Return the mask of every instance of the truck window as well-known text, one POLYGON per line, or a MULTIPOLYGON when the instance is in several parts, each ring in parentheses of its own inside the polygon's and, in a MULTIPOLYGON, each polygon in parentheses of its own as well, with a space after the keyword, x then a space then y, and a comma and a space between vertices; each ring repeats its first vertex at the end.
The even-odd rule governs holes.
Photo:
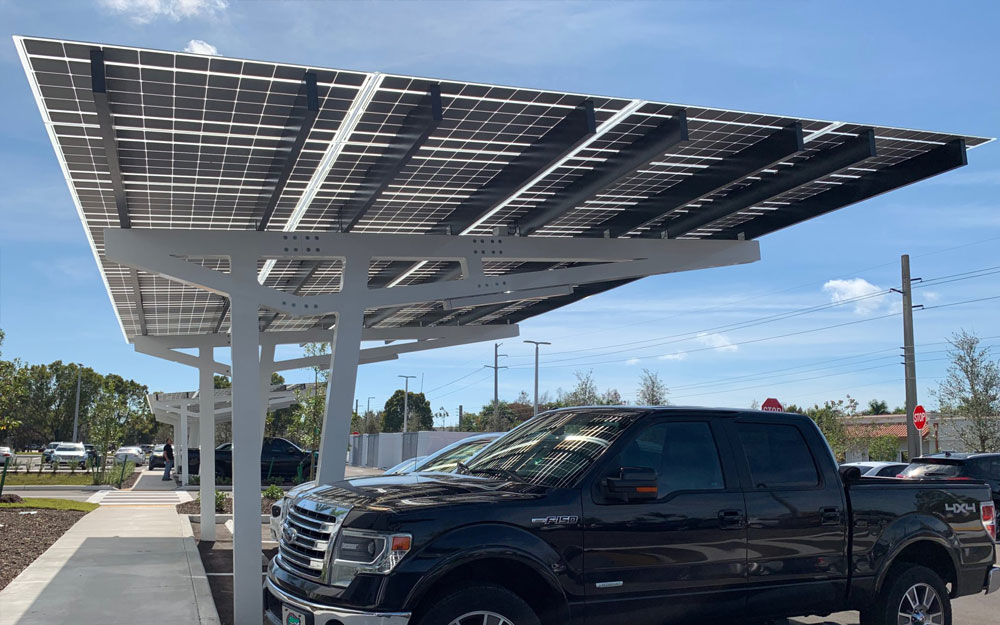
POLYGON ((649 426, 625 447, 613 472, 617 473, 619 467, 639 467, 657 470, 659 494, 661 498, 674 492, 693 490, 721 490, 725 488, 718 452, 709 424, 704 422, 669 422, 649 426))
POLYGON ((799 488, 819 485, 819 476, 812 453, 798 428, 788 425, 753 423, 739 423, 737 427, 742 446, 748 462, 754 488, 799 488))

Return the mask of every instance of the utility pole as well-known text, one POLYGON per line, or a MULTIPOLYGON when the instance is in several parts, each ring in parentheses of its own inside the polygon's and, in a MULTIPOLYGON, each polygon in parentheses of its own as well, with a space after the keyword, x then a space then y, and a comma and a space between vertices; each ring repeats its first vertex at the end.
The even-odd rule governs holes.
POLYGON ((417 377, 414 375, 398 375, 397 377, 404 378, 405 382, 404 397, 404 408, 403 431, 405 434, 408 430, 408 380, 417 377))
POLYGON ((76 398, 73 428, 73 438, 72 440, 74 443, 78 442, 78 428, 79 418, 80 400, 81 388, 82 366, 78 364, 78 377, 76 393, 76 398))
POLYGON ((907 441, 908 459, 910 460, 922 454, 922 446, 919 433, 913 421, 914 410, 917 404, 917 395, 914 342, 912 291, 912 282, 920 280, 911 280, 909 256, 905 254, 901 256, 901 290, 891 289, 902 294, 903 312, 903 353, 905 376, 905 402, 907 418, 907 441))
POLYGON ((367 399, 367 405, 366 414, 370 413, 371 412, 370 407, 370 403, 371 399, 375 398, 375 396, 369 396, 367 399))
POLYGON ((551 345, 550 342, 527 340, 523 341, 534 345, 535 358, 534 363, 534 393, 533 416, 537 416, 538 412, 538 400, 539 378, 539 345, 551 345))
POLYGON ((355 403, 355 408, 354 413, 357 414, 358 414, 359 404, 359 400, 357 397, 355 403))
POLYGON ((498 361, 499 357, 506 357, 506 354, 499 354, 498 350, 502 343, 495 343, 494 348, 494 365, 484 365, 488 368, 492 368, 494 372, 494 401, 493 403, 494 411, 492 427, 493 431, 498 431, 500 426, 499 413, 498 386, 498 371, 502 368, 508 368, 505 366, 502 367, 498 365, 498 361))

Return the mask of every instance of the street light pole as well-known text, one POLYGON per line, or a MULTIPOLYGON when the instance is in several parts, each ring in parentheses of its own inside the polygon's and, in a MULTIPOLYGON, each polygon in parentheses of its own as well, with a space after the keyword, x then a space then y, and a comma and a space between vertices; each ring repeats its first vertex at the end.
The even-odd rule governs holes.
POLYGON ((539 378, 539 345, 551 345, 550 342, 528 340, 524 340, 524 343, 534 344, 535 359, 534 362, 534 393, 533 416, 537 416, 538 412, 538 400, 539 378))
POLYGON ((397 377, 404 378, 405 382, 404 395, 404 407, 403 430, 405 434, 408 430, 408 380, 417 376, 413 375, 398 375, 397 377))
POLYGON ((370 413, 370 403, 371 399, 375 398, 375 396, 369 396, 367 399, 367 403, 366 414, 370 413))
POLYGON ((73 429, 73 441, 74 443, 78 442, 78 428, 79 416, 80 400, 81 388, 82 366, 78 364, 78 377, 76 393, 76 398, 73 429))

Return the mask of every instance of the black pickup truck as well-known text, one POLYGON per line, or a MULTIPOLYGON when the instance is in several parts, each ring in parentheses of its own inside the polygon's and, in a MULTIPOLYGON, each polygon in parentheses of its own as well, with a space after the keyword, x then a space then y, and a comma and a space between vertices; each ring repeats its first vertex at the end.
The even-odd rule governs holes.
POLYGON ((951 598, 998 590, 1000 571, 995 565, 996 518, 988 487, 975 483, 861 477, 857 468, 840 471, 823 436, 812 421, 799 415, 710 409, 605 407, 564 409, 537 416, 512 430, 462 467, 462 474, 415 474, 351 480, 291 491, 283 509, 282 535, 263 588, 266 618, 282 625, 572 625, 760 622, 781 618, 859 609, 863 625, 951 625, 951 598))
MULTIPOLYGON (((286 439, 274 437, 265 437, 262 444, 261 455, 261 478, 266 480, 273 477, 292 478, 304 475, 308 476, 310 459, 310 452, 303 450, 286 439)), ((224 443, 215 448, 215 472, 217 476, 226 477, 232 477, 232 443, 224 443)), ((189 448, 188 455, 192 475, 198 475, 200 470, 200 448, 189 448)))

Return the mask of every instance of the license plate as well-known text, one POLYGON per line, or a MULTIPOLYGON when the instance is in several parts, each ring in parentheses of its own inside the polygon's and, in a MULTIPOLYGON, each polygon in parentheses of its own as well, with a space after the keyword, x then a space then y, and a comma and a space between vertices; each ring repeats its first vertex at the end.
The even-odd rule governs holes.
POLYGON ((282 625, 305 625, 305 617, 303 613, 293 610, 288 607, 283 605, 282 608, 282 625))

